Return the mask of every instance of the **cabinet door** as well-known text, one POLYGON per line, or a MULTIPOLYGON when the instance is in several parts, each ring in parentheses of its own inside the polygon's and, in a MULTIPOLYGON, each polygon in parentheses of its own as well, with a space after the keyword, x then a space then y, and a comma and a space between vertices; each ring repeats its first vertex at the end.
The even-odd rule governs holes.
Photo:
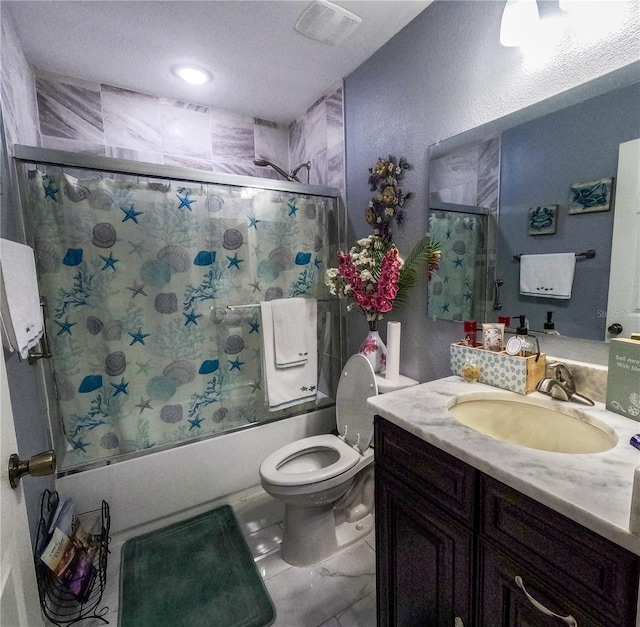
POLYGON ((458 616, 467 627, 472 624, 471 584, 473 555, 473 533, 453 519, 389 473, 376 467, 376 538, 378 627, 451 627, 458 616))
POLYGON ((480 580, 478 592, 478 626, 483 627, 560 627, 564 626, 587 627, 622 627, 622 625, 606 622, 590 615, 582 600, 567 598, 564 593, 561 578, 552 579, 539 573, 530 566, 525 566, 505 554, 485 540, 481 540, 479 548, 479 565, 478 576, 480 580), (530 597, 551 612, 556 613, 558 617, 548 616, 530 600, 525 592, 516 582, 516 577, 520 577, 525 588, 530 597), (571 616, 575 622, 570 621, 571 616))

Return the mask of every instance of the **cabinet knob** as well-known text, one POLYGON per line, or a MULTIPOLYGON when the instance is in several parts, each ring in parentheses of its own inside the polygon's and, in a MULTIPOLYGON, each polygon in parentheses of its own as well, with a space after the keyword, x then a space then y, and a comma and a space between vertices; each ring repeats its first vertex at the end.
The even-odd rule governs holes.
POLYGON ((464 624, 461 618, 459 617, 455 617, 454 623, 454 627, 464 627, 464 624))
POLYGON ((550 610, 543 605, 529 594, 526 589, 523 580, 519 575, 514 578, 516 584, 524 593, 531 604, 544 615, 550 616, 558 619, 571 627, 578 627, 578 624, 576 620, 572 615, 562 616, 555 613, 550 610))
POLYGON ((623 326, 619 323, 613 323, 607 328, 608 332, 612 335, 619 335, 623 330, 623 326))

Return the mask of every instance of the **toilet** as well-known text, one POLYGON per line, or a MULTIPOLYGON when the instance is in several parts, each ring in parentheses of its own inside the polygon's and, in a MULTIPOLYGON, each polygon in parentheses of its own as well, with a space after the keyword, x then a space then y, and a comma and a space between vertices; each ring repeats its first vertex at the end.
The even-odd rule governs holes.
POLYGON ((341 374, 336 399, 336 422, 339 435, 326 434, 305 438, 284 446, 267 457, 260 466, 260 476, 263 489, 274 498, 282 501, 285 505, 283 537, 281 551, 282 558, 290 564, 297 566, 309 565, 323 560, 364 537, 373 529, 373 450, 370 446, 373 438, 373 414, 367 407, 367 399, 378 394, 374 371, 366 357, 357 353, 348 360, 341 374))

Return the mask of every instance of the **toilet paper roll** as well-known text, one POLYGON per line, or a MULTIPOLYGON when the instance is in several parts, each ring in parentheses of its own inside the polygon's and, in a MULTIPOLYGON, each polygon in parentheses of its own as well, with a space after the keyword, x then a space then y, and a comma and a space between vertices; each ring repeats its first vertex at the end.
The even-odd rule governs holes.
POLYGON ((399 376, 400 344, 401 322, 387 322, 387 360, 386 365, 385 378, 394 381, 398 380, 399 376))

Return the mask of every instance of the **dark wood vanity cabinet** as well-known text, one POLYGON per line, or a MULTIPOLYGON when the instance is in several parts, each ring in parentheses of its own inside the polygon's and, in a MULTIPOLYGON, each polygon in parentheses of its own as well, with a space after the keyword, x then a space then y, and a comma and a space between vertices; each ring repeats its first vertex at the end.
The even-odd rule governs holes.
POLYGON ((579 627, 635 627, 640 565, 640 558, 479 471, 380 417, 375 418, 377 585, 378 627, 516 627, 558 627, 572 622, 544 614, 526 595, 561 617, 572 615, 579 627))
POLYGON ((453 627, 453 615, 471 616, 473 535, 472 531, 451 518, 419 496, 391 474, 381 469, 376 469, 377 506, 384 512, 382 516, 378 513, 376 519, 377 548, 378 624, 399 626, 426 625, 453 627))
POLYGON ((401 627, 452 627, 456 616, 462 621, 459 627, 472 625, 473 606, 475 470, 433 447, 425 454, 426 443, 383 419, 376 417, 375 451, 376 511, 376 569, 378 626, 401 627))

